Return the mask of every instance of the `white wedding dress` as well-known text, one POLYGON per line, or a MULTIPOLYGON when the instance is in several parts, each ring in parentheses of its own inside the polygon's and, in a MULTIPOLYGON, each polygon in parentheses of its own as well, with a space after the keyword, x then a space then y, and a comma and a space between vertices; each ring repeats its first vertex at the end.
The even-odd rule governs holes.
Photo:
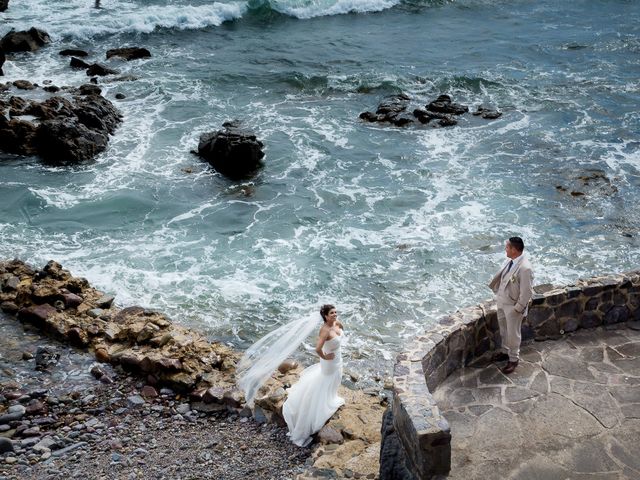
POLYGON ((320 430, 326 422, 345 401, 336 394, 341 383, 342 368, 341 345, 344 333, 326 341, 322 349, 325 354, 332 353, 336 356, 331 360, 320 359, 320 363, 312 365, 303 371, 298 382, 288 390, 288 397, 283 406, 283 416, 289 429, 289 436, 292 442, 299 446, 306 446, 312 441, 311 435, 320 430))

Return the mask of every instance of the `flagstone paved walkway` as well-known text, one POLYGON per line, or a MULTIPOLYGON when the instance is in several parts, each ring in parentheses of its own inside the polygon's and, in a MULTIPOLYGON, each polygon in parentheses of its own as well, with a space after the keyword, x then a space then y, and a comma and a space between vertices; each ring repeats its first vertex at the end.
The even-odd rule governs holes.
POLYGON ((452 467, 448 479, 573 480, 640 480, 640 334, 640 325, 636 322, 614 330, 596 329, 579 331, 556 341, 535 342, 522 347, 520 364, 513 374, 506 376, 499 371, 503 363, 495 365, 481 359, 473 366, 454 372, 435 392, 436 401, 450 424, 452 433, 452 467))

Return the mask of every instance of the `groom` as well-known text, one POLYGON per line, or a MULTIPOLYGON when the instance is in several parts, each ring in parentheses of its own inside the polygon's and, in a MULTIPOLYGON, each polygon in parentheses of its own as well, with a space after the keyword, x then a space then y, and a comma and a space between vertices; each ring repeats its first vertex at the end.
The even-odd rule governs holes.
POLYGON ((505 244, 506 255, 509 259, 497 273, 488 285, 496 295, 498 326, 502 342, 502 349, 492 357, 492 361, 508 361, 502 372, 506 374, 512 373, 518 365, 521 340, 521 326, 523 319, 527 314, 529 302, 533 293, 532 285, 533 281, 533 274, 531 265, 523 253, 524 249, 524 241, 519 237, 511 237, 505 244))

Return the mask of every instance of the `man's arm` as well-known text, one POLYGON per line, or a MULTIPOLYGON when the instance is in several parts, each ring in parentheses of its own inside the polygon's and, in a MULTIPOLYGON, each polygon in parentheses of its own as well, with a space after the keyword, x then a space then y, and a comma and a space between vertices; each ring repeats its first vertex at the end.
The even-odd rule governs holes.
POLYGON ((515 311, 519 313, 523 313, 527 307, 532 295, 532 289, 533 275, 531 267, 522 267, 519 272, 520 288, 518 300, 514 307, 515 311))

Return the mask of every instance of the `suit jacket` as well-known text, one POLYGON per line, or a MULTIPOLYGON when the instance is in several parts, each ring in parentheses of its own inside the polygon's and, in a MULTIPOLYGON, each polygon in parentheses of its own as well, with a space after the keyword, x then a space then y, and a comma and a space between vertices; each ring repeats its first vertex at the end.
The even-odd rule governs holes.
POLYGON ((528 310, 528 305, 533 293, 533 273, 531 265, 527 258, 525 256, 507 272, 503 274, 510 261, 505 262, 502 268, 498 271, 489 284, 489 287, 501 300, 513 305, 515 310, 519 313, 526 315, 528 310))

